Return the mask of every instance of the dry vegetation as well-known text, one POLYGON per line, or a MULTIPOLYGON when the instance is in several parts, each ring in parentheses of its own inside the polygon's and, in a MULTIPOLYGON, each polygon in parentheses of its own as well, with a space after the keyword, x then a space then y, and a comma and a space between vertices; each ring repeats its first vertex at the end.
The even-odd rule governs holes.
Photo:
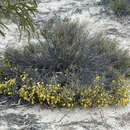
POLYGON ((121 50, 117 47, 117 43, 102 38, 96 37, 89 39, 88 34, 84 32, 84 27, 80 25, 77 21, 71 21, 68 19, 60 20, 62 19, 55 17, 57 18, 50 19, 41 31, 42 36, 45 40, 45 42, 37 44, 30 44, 26 46, 21 50, 12 48, 7 48, 1 60, 0 75, 0 94, 11 98, 17 101, 21 99, 23 103, 28 103, 35 104, 39 103, 47 106, 56 107, 72 107, 76 106, 91 107, 100 107, 110 105, 118 106, 123 105, 127 105, 129 101, 128 90, 130 86, 126 84, 125 77, 124 73, 129 66, 130 68, 130 57, 126 54, 128 53, 121 50))

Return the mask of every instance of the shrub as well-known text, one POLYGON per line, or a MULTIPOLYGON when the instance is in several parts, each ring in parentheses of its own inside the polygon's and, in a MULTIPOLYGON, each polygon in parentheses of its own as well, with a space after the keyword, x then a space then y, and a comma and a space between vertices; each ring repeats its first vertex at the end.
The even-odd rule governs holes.
POLYGON ((129 4, 130 4, 128 0, 107 0, 107 2, 112 9, 115 13, 115 14, 119 15, 124 14, 129 14, 130 13, 129 6, 130 8, 129 4))
MULTIPOLYGON (((57 71, 63 73, 59 76, 64 77, 66 71, 70 72, 68 78, 72 79, 72 75, 77 75, 77 79, 79 79, 82 83, 86 84, 91 84, 96 75, 104 76, 106 80, 111 77, 111 81, 117 77, 118 77, 119 73, 125 71, 126 68, 130 66, 129 59, 126 52, 122 51, 117 47, 117 43, 109 40, 104 39, 100 37, 94 37, 91 41, 88 37, 88 33, 84 33, 84 27, 82 26, 76 21, 71 22, 69 19, 62 20, 57 18, 48 21, 44 28, 41 32, 45 39, 45 43, 34 44, 30 44, 26 46, 21 50, 11 48, 7 48, 4 56, 7 64, 13 68, 17 68, 17 71, 26 71, 29 73, 29 77, 33 77, 38 81, 45 80, 49 77, 56 76, 57 71), (38 70, 36 73, 34 70, 36 67, 38 70)), ((13 72, 7 67, 10 74, 11 73, 16 73, 16 70, 13 72)))
MULTIPOLYGON (((83 52, 84 47, 85 49, 85 43, 87 43, 87 35, 88 34, 84 33, 84 28, 76 22, 71 22, 67 19, 65 20, 55 19, 57 20, 52 19, 48 21, 48 22, 44 28, 41 32, 44 38, 45 38, 45 42, 41 44, 30 44, 26 46, 21 50, 11 48, 7 48, 7 49, 4 56, 6 60, 8 60, 6 64, 10 64, 11 67, 15 67, 21 69, 22 71, 26 70, 31 72, 28 73, 33 74, 31 70, 37 68, 38 70, 37 72, 38 74, 39 79, 36 80, 44 79, 42 78, 46 79, 46 76, 52 76, 57 72, 64 72, 67 68, 73 68, 69 66, 79 66, 84 59, 83 52)), ((35 76, 36 73, 32 76, 37 77, 37 75, 35 76)))
POLYGON ((117 42, 108 40, 109 39, 104 39, 98 36, 97 36, 88 43, 86 51, 85 50, 86 56, 86 60, 85 58, 84 66, 81 72, 81 78, 85 84, 87 81, 90 85, 96 75, 98 75, 102 77, 104 81, 104 83, 109 84, 106 86, 110 86, 109 83, 110 82, 113 80, 118 80, 120 73, 124 74, 123 73, 130 65, 130 58, 127 52, 128 51, 122 51, 122 50, 118 48, 118 46, 117 42))
POLYGON ((113 105, 120 103, 118 104, 122 104, 128 101, 127 90, 128 86, 119 79, 122 77, 123 73, 130 65, 130 59, 126 52, 119 49, 117 46, 115 41, 111 41, 98 36, 93 37, 93 39, 88 39, 88 33, 85 34, 84 27, 80 25, 77 21, 71 21, 68 19, 63 19, 55 18, 48 21, 41 33, 45 40, 43 43, 35 44, 29 44, 21 49, 7 48, 1 61, 1 66, 0 70, 1 74, 0 79, 1 82, 0 93, 7 95, 11 94, 16 95, 18 99, 21 98, 28 102, 32 103, 42 103, 47 105, 56 106, 54 105, 71 107, 69 106, 79 105, 93 107, 109 105, 113 105), (11 83, 15 80, 15 84, 11 83), (113 86, 113 80, 115 84, 113 86), (109 97, 113 97, 112 99, 109 97), (105 98, 105 100, 102 99, 105 98))
POLYGON ((56 65, 53 65, 54 69, 54 70, 59 71, 65 70, 67 68, 71 65, 73 64, 77 64, 77 62, 81 61, 82 57, 83 56, 82 51, 85 46, 85 42, 87 45, 87 35, 88 35, 84 30, 84 26, 82 26, 77 22, 79 21, 73 21, 73 22, 68 19, 66 19, 62 20, 57 18, 55 19, 51 19, 45 26, 43 30, 41 30, 41 34, 42 34, 46 41, 47 47, 48 45, 47 49, 49 53, 50 59, 50 61, 55 61, 56 65))

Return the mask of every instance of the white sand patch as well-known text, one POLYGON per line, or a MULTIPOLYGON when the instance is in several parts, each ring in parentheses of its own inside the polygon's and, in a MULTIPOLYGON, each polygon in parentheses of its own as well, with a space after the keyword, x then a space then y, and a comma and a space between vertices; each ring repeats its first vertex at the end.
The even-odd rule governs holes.
MULTIPOLYGON (((69 109, 57 109, 57 108, 52 110, 50 109, 44 108, 43 106, 39 105, 34 106, 30 108, 26 107, 22 107, 14 109, 12 108, 5 110, 6 115, 7 114, 11 113, 15 114, 26 115, 26 117, 27 119, 30 114, 35 115, 35 116, 40 124, 45 123, 49 126, 48 127, 46 130, 62 130, 63 128, 66 130, 72 129, 77 130, 85 130, 85 126, 91 128, 98 128, 95 130, 102 130, 100 129, 107 130, 111 129, 114 130, 129 130, 130 128, 130 104, 128 104, 128 106, 116 108, 114 107, 106 107, 102 108, 84 109, 77 108, 69 109)), ((8 127, 5 122, 4 125, 6 129, 8 127)), ((2 126, 0 128, 3 128, 3 124, 2 126)), ((14 125, 16 129, 17 126, 14 125)), ((20 127, 24 127, 25 126, 20 126, 20 127)), ((24 124, 22 125, 25 125, 26 128, 26 125, 24 124)))

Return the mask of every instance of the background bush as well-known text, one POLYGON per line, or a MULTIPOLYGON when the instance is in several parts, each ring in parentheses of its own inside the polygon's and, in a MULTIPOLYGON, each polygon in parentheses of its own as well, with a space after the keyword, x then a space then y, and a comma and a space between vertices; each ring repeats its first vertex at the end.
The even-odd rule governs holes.
POLYGON ((130 14, 130 1, 128 0, 102 0, 104 1, 110 6, 115 13, 115 14, 119 15, 126 14, 124 15, 130 14))

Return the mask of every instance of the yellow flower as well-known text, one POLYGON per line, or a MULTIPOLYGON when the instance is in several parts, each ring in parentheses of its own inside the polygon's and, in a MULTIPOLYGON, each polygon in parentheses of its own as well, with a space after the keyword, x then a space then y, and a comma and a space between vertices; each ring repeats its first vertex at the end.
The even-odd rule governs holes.
POLYGON ((64 108, 66 104, 65 103, 61 105, 63 106, 64 108))
POLYGON ((85 104, 83 104, 83 107, 86 108, 88 106, 85 104))
POLYGON ((54 103, 57 104, 57 100, 56 99, 54 103))
POLYGON ((38 70, 38 68, 35 68, 34 71, 37 72, 38 70))
POLYGON ((87 100, 83 99, 82 98, 82 102, 85 102, 87 100))
POLYGON ((22 79, 22 81, 25 81, 26 77, 25 75, 22 79))
POLYGON ((52 96, 51 95, 51 99, 54 99, 56 97, 52 96))
POLYGON ((31 103, 34 104, 34 100, 33 99, 31 103))
POLYGON ((8 95, 12 95, 13 93, 12 92, 8 92, 8 95))
POLYGON ((67 107, 70 108, 71 106, 70 102, 69 104, 68 102, 67 107))
POLYGON ((56 93, 56 90, 53 90, 53 93, 56 93))
POLYGON ((112 80, 112 83, 115 83, 115 80, 112 80))
POLYGON ((37 82, 37 85, 40 86, 40 82, 37 82))
POLYGON ((98 76, 96 76, 96 80, 99 80, 101 78, 98 76))
POLYGON ((100 103, 100 100, 96 101, 99 103, 100 103))
POLYGON ((29 101, 31 100, 25 96, 24 95, 24 100, 29 101))
POLYGON ((72 100, 71 96, 70 98, 68 98, 69 101, 73 101, 72 100))
POLYGON ((9 80, 10 84, 10 85, 14 85, 16 83, 16 79, 14 78, 15 79, 11 79, 9 80))

